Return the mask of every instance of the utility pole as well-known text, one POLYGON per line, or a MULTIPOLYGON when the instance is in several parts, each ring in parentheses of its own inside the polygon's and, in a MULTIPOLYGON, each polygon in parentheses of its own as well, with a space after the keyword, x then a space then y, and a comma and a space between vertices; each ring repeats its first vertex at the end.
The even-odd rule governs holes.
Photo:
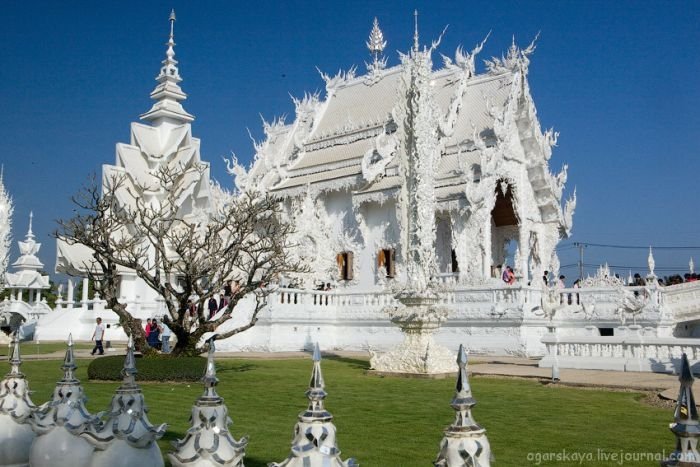
POLYGON ((584 243, 576 242, 574 244, 577 248, 578 246, 579 254, 579 259, 578 263, 579 269, 579 279, 583 280, 583 251, 586 245, 584 243))

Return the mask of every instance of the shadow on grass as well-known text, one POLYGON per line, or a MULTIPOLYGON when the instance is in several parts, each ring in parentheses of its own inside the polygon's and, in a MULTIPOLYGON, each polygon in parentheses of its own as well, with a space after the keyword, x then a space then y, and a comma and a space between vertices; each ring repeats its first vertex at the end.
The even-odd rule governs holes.
POLYGON ((328 360, 340 362, 349 364, 352 368, 364 370, 368 370, 370 367, 369 361, 363 359, 344 357, 334 354, 328 354, 323 356, 323 358, 328 360))
MULTIPOLYGON (((245 466, 248 467, 266 467, 268 466, 268 462, 272 462, 270 460, 264 461, 254 457, 248 457, 246 454, 245 461, 245 466)), ((277 459, 276 462, 280 462, 284 459, 277 459)))
POLYGON ((218 365, 216 366, 217 373, 238 372, 244 372, 256 370, 258 367, 257 365, 246 363, 247 364, 233 365, 228 365, 223 367, 218 365))

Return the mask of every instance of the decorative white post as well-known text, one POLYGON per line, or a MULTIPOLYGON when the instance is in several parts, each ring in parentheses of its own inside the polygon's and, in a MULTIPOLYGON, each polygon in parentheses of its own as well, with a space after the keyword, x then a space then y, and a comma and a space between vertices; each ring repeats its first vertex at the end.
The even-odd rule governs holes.
POLYGON ((20 344, 17 331, 13 334, 12 351, 9 359, 11 370, 0 383, 0 466, 15 466, 20 467, 29 465, 30 449, 35 435, 28 421, 36 407, 30 398, 29 386, 25 376, 19 369, 21 365, 20 344))
POLYGON ((81 435, 96 449, 92 456, 90 466, 94 467, 113 466, 137 466, 160 467, 164 466, 162 455, 157 442, 165 433, 167 425, 163 424, 155 428, 149 421, 147 415, 148 410, 141 388, 135 381, 137 370, 135 366, 134 347, 133 340, 130 335, 128 342, 124 367, 122 371, 123 381, 112 398, 111 405, 101 426, 92 425, 81 435))
POLYGON ((74 290, 75 286, 71 277, 68 279, 67 290, 67 297, 66 299, 68 303, 68 305, 67 305, 69 309, 73 309, 74 307, 74 290))
POLYGON ((216 392, 215 388, 219 381, 216 375, 214 356, 215 349, 214 338, 210 342, 206 371, 203 380, 205 388, 204 394, 198 398, 193 407, 190 419, 191 425, 184 438, 173 443, 175 451, 168 454, 169 460, 174 467, 208 467, 212 466, 229 467, 244 467, 243 461, 248 440, 247 436, 238 441, 234 439, 229 431, 228 427, 232 422, 228 415, 228 411, 223 399, 216 392))
POLYGON ((31 467, 89 467, 94 448, 80 434, 92 424, 99 424, 99 419, 91 415, 84 405, 87 398, 81 385, 74 373, 77 368, 74 356, 72 335, 69 335, 68 346, 62 367, 64 374, 63 379, 57 383, 51 400, 37 409, 30 421, 37 436, 32 445, 29 459, 31 467))
POLYGON ((686 353, 682 355, 680 374, 679 372, 680 389, 674 415, 674 422, 670 424, 670 429, 676 437, 676 447, 668 459, 660 463, 664 467, 700 467, 700 454, 698 450, 698 440, 700 436, 700 425, 697 408, 694 398, 692 387, 694 381, 686 353))
POLYGON ((332 423, 333 417, 324 407, 324 400, 327 394, 324 389, 325 385, 320 365, 321 355, 317 342, 314 347, 313 360, 314 364, 309 388, 306 392, 309 402, 308 409, 300 413, 295 427, 290 456, 286 460, 280 463, 270 463, 268 467, 357 467, 358 465, 353 458, 342 462, 336 440, 336 426, 332 423))
MULTIPOLYGON (((384 355, 371 354, 371 365, 374 370, 384 373, 431 374, 450 373, 454 371, 454 354, 434 341, 433 336, 447 317, 447 308, 441 305, 440 288, 436 282, 437 270, 435 254, 436 234, 435 209, 435 179, 446 138, 452 135, 467 83, 474 71, 474 56, 481 49, 480 45, 460 61, 460 75, 458 88, 445 116, 437 104, 433 87, 431 55, 436 43, 430 48, 420 49, 418 41, 417 12, 413 47, 408 55, 402 55, 402 98, 392 112, 399 124, 403 148, 400 161, 401 185, 400 210, 403 264, 405 268, 405 282, 395 296, 400 305, 387 308, 393 323, 398 325, 404 335, 404 342, 384 355)), ((485 270, 491 266, 486 262, 485 270)))
POLYGON ((87 278, 83 278, 82 283, 81 305, 83 307, 87 307, 88 298, 89 284, 89 279, 87 278))
POLYGON ((490 467, 491 455, 490 445, 486 435, 486 430, 473 420, 471 413, 472 406, 476 405, 476 401, 472 396, 467 373, 467 356, 462 345, 460 345, 457 360, 459 371, 457 378, 455 394, 451 402, 451 407, 456 411, 455 420, 444 432, 445 435, 440 444, 440 449, 434 467, 470 467, 475 466, 490 467))

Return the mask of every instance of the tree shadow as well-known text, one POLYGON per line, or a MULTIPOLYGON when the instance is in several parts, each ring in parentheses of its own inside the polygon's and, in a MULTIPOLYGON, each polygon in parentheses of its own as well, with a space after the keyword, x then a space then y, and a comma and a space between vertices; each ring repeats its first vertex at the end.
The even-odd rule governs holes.
POLYGON ((221 367, 217 364, 217 373, 238 372, 243 372, 252 371, 258 368, 258 366, 250 363, 244 363, 246 364, 241 364, 229 365, 225 367, 221 367))
POLYGON ((329 360, 349 364, 353 369, 369 370, 370 368, 369 360, 359 359, 360 358, 344 357, 336 354, 331 353, 327 354, 323 354, 323 358, 329 360))
MULTIPOLYGON (((254 457, 250 457, 246 454, 245 461, 245 466, 248 467, 267 467, 268 465, 269 459, 268 461, 264 461, 254 457)), ((277 459, 278 462, 282 460, 283 459, 277 459)))

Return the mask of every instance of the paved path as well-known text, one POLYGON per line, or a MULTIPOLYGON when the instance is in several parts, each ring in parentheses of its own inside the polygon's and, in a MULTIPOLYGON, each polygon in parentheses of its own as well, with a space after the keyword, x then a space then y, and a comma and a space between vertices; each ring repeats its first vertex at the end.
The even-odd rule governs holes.
MULTIPOLYGON (((597 387, 664 392, 675 397, 674 391, 679 390, 678 376, 666 374, 645 372, 627 372, 594 370, 560 369, 560 385, 587 387, 597 387)), ((471 374, 477 376, 526 378, 547 381, 551 378, 551 368, 538 368, 536 359, 513 357, 471 356, 469 369, 471 374)), ((217 352, 217 358, 267 359, 308 358, 309 352, 217 352)), ((28 352, 22 355, 25 360, 54 360, 63 358, 64 351, 47 354, 32 354, 28 352)), ((333 351, 327 354, 345 358, 368 360, 368 352, 333 351)), ((93 358, 89 350, 81 349, 75 351, 76 358, 93 358)), ((125 347, 118 347, 112 351, 106 351, 107 355, 122 355, 125 347)))

